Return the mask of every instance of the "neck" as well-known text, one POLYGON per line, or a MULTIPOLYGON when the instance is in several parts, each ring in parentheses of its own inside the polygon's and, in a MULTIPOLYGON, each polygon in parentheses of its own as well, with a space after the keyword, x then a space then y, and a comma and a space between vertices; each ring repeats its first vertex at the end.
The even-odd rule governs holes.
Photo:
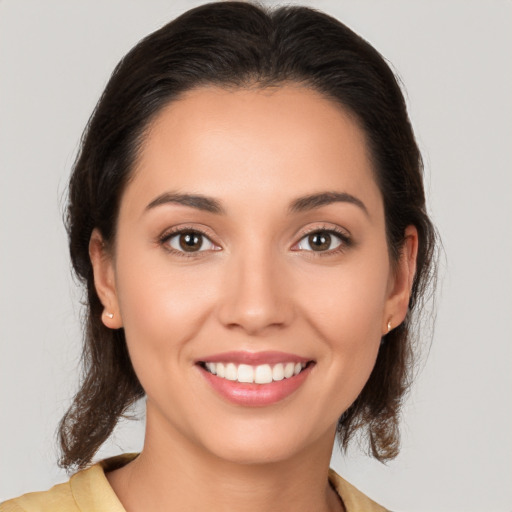
POLYGON ((252 464, 244 464, 223 460, 203 450, 177 435, 163 437, 152 430, 148 423, 144 449, 136 459, 126 466, 106 475, 127 512, 150 510, 156 512, 172 510, 207 510, 211 512, 222 512, 236 510, 240 512, 283 511, 304 512, 314 510, 320 512, 342 511, 343 507, 337 495, 328 482, 328 471, 332 448, 333 438, 321 440, 290 459, 252 464))

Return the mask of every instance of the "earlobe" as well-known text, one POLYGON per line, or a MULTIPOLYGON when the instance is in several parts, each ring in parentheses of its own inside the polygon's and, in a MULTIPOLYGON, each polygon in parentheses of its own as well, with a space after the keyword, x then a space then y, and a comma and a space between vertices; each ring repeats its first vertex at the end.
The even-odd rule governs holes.
POLYGON ((95 288, 99 298, 105 309, 102 314, 102 321, 106 327, 113 329, 117 329, 123 326, 118 303, 113 262, 111 253, 107 250, 102 236, 98 229, 93 229, 89 243, 89 255, 93 269, 95 288))
POLYGON ((390 289, 390 293, 388 297, 384 320, 385 326, 383 329, 383 335, 391 330, 389 326, 396 327, 402 323, 407 313, 415 274, 419 242, 417 228, 411 225, 406 228, 404 235, 404 240, 399 260, 396 269, 391 278, 390 289))

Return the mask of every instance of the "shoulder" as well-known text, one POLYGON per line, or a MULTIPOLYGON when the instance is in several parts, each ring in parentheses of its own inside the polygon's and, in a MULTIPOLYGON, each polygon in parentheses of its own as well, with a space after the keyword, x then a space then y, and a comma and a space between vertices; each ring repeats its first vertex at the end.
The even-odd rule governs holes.
POLYGON ((340 476, 333 470, 329 468, 329 480, 336 491, 341 498, 345 506, 347 512, 389 512, 385 508, 375 502, 355 487, 340 476))
POLYGON ((27 493, 17 498, 4 502, 0 504, 0 512, 37 512, 50 511, 61 512, 68 511, 73 512, 78 511, 74 502, 71 490, 70 481, 56 485, 47 491, 27 493))
POLYGON ((47 491, 29 493, 0 504, 0 512, 97 512, 105 510, 112 512, 125 512, 122 506, 110 485, 105 475, 106 471, 122 466, 134 458, 136 454, 127 454, 107 459, 77 473, 72 476, 68 482, 56 485, 47 491))

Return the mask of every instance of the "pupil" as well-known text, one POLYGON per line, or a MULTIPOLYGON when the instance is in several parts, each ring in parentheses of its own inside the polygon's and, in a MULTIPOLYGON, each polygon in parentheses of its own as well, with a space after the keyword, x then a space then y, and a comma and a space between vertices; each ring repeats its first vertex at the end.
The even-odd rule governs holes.
POLYGON ((310 246, 315 250, 326 250, 329 248, 331 240, 331 236, 327 233, 322 234, 316 233, 309 236, 308 239, 310 246))
POLYGON ((201 239, 201 235, 193 233, 188 233, 180 235, 180 246, 184 251, 191 252, 200 248, 202 244, 201 239))

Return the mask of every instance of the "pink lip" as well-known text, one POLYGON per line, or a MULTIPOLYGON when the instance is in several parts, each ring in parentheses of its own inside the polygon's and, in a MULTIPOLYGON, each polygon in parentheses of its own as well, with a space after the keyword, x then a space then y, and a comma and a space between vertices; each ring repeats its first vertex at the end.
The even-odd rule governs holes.
MULTIPOLYGON (((212 374, 199 364, 196 365, 202 375, 215 392, 228 401, 237 405, 253 407, 260 407, 272 405, 286 398, 296 391, 305 381, 309 375, 314 363, 304 368, 299 374, 282 380, 264 384, 240 383, 236 381, 231 381, 212 374)), ((221 359, 217 362, 226 361, 235 362, 231 359, 221 359)), ((292 362, 288 358, 287 362, 292 362)), ((268 362, 268 358, 264 361, 268 362)), ((207 360, 215 362, 210 359, 207 360)))
POLYGON ((246 364, 256 366, 262 364, 267 364, 274 365, 274 364, 291 362, 298 363, 306 363, 311 360, 294 354, 275 351, 254 352, 242 351, 232 351, 211 355, 209 355, 199 359, 195 362, 231 362, 237 364, 246 364))

